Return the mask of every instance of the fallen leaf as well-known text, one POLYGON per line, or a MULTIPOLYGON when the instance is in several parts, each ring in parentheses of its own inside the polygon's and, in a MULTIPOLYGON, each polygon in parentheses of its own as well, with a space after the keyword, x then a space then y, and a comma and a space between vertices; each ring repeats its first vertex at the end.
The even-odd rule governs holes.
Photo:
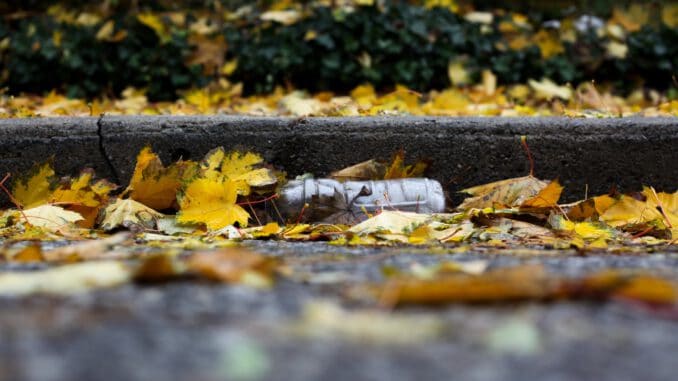
POLYGON ((227 47, 224 36, 220 34, 216 36, 212 37, 201 34, 191 35, 188 42, 195 47, 192 53, 186 62, 189 65, 201 65, 204 74, 209 75, 215 75, 224 63, 224 59, 227 47))
POLYGON ((37 294, 66 295, 83 292, 93 289, 116 287, 131 281, 131 273, 125 264, 115 261, 97 261, 66 265, 37 271, 14 273, 6 273, 0 274, 0 295, 21 296, 37 294))
POLYGON ((12 195, 20 204, 24 208, 32 208, 47 203, 52 193, 52 183, 55 179, 54 178, 55 173, 50 162, 46 162, 38 166, 35 166, 24 176, 15 181, 12 187, 12 195))
POLYGON ((563 188, 557 179, 548 183, 548 185, 541 190, 540 190, 538 194, 532 198, 527 200, 520 204, 520 209, 528 209, 551 208, 558 207, 557 203, 563 190, 563 188))
POLYGON ((547 59, 559 54, 565 53, 565 50, 556 31, 550 31, 543 29, 538 32, 532 37, 534 42, 539 48, 543 59, 547 59))
POLYGON ((30 225, 47 229, 54 231, 60 229, 70 226, 79 221, 83 220, 83 217, 78 213, 66 210, 60 207, 52 205, 45 204, 30 209, 24 210, 21 214, 30 225))
POLYGON ((438 338, 444 328, 442 322, 431 315, 401 316, 377 310, 346 310, 334 303, 327 301, 315 301, 304 305, 301 318, 293 327, 293 331, 299 335, 317 338, 324 338, 334 341, 338 338, 348 341, 364 343, 388 345, 405 345, 429 341, 438 338))
POLYGON ((237 222, 242 227, 246 227, 250 216, 248 212, 236 203, 238 192, 238 186, 236 182, 231 180, 202 178, 193 181, 187 186, 179 198, 180 211, 177 215, 177 221, 181 223, 204 223, 209 230, 218 230, 237 222))
POLYGON ((101 228, 107 231, 122 227, 129 229, 154 229, 157 225, 157 220, 165 216, 164 215, 145 205, 131 199, 116 199, 116 201, 107 206, 103 212, 103 219, 101 223, 101 228))
POLYGON ((658 194, 653 188, 645 187, 642 194, 646 201, 639 200, 631 196, 623 195, 616 202, 610 206, 601 214, 600 218, 611 226, 618 227, 630 226, 650 223, 654 223, 661 229, 675 229, 678 225, 678 191, 671 193, 659 192, 658 194))
POLYGON ((176 196, 183 182, 193 177, 197 174, 197 163, 190 161, 186 161, 180 160, 165 168, 159 157, 154 153, 150 147, 144 147, 138 155, 135 169, 129 185, 120 197, 127 196, 153 209, 162 210, 171 208, 176 205, 176 196))
POLYGON ((92 169, 84 169, 77 178, 72 179, 66 178, 53 192, 49 199, 49 203, 61 206, 68 210, 76 212, 81 214, 84 220, 78 222, 78 226, 85 228, 92 228, 94 225, 101 207, 107 203, 109 199, 109 193, 117 188, 115 185, 105 180, 93 180, 94 172, 92 169))
POLYGON ((353 180, 372 180, 383 179, 386 172, 386 165, 374 159, 372 159, 350 166, 341 170, 332 172, 329 177, 342 181, 353 180))
POLYGON ((479 276, 458 274, 448 274, 431 279, 407 278, 409 277, 388 279, 383 285, 373 289, 381 302, 386 305, 409 304, 413 303, 422 304, 434 304, 455 302, 470 303, 525 300, 527 299, 538 300, 546 298, 554 290, 557 285, 552 278, 548 276, 541 266, 525 266, 504 268, 486 272, 479 276))
POLYGON ((186 265, 170 252, 152 255, 143 259, 140 265, 134 270, 134 280, 138 282, 159 282, 171 280, 186 274, 186 265))
POLYGON ((265 187, 273 185, 277 182, 277 178, 274 173, 266 168, 256 168, 263 163, 263 159, 260 155, 250 152, 233 151, 226 154, 222 146, 209 152, 205 157, 201 165, 202 177, 209 179, 216 180, 223 178, 231 181, 237 186, 238 194, 246 196, 250 193, 250 187, 265 187))
POLYGON ((535 91, 535 95, 538 99, 549 100, 556 98, 560 98, 565 100, 569 100, 572 96, 572 88, 565 86, 559 86, 554 82, 547 78, 543 78, 540 82, 533 79, 528 79, 528 85, 535 91))
POLYGON ((171 33, 169 29, 162 20, 159 16, 151 12, 144 12, 142 13, 138 13, 136 19, 141 23, 152 29, 163 44, 169 42, 171 39, 171 33))
POLYGON ((207 251, 195 253, 188 259, 186 263, 188 270, 212 280, 230 283, 237 283, 246 284, 255 287, 264 288, 272 286, 274 273, 280 265, 276 259, 253 252, 243 248, 227 248, 217 251, 207 251))
POLYGON ((403 234, 410 233, 419 226, 430 220, 431 216, 427 214, 421 214, 409 212, 390 211, 384 210, 379 214, 351 227, 348 231, 352 233, 361 235, 375 233, 399 233, 403 234))
POLYGON ((10 261, 13 262, 29 263, 36 262, 42 262, 44 259, 42 253, 41 244, 30 244, 17 251, 13 253, 6 253, 5 257, 10 261))
POLYGON ((99 259, 106 258, 114 247, 121 244, 130 238, 130 234, 126 232, 122 232, 109 237, 85 241, 58 247, 54 249, 48 250, 43 253, 44 260, 52 262, 58 262, 65 261, 69 262, 85 260, 99 259))
POLYGON ((421 160, 411 165, 404 165, 404 151, 400 150, 395 155, 390 165, 389 165, 383 178, 387 180, 390 179, 409 178, 416 177, 422 177, 424 173, 430 165, 430 161, 421 160))
POLYGON ((549 219, 549 224, 556 230, 570 233, 572 238, 571 243, 575 246, 581 248, 587 245, 597 248, 603 248, 607 247, 607 242, 613 238, 615 234, 610 228, 599 223, 589 222, 576 222, 570 221, 561 215, 552 215, 549 219))
MULTIPOLYGON (((467 210, 472 208, 479 209, 489 208, 518 207, 527 201, 535 198, 550 184, 531 176, 524 176, 524 177, 508 179, 469 188, 460 191, 475 196, 466 199, 456 208, 459 210, 467 210)), ((544 196, 547 201, 555 196, 558 190, 556 185, 553 185, 544 196)), ((534 200, 530 202, 536 203, 538 201, 534 200)))
POLYGON ((465 67, 463 60, 457 60, 451 61, 448 65, 448 77, 453 85, 458 86, 468 85, 471 81, 470 75, 468 71, 465 67))
POLYGON ((296 23, 302 16, 300 12, 296 10, 273 10, 271 11, 266 11, 260 15, 260 19, 264 21, 272 21, 277 22, 284 25, 290 25, 296 23))

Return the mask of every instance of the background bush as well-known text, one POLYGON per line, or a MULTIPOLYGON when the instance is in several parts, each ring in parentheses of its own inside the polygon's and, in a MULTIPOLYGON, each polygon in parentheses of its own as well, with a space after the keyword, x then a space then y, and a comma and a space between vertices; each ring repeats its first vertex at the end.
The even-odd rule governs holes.
MULTIPOLYGON (((327 7, 305 7, 306 17, 290 25, 261 20, 257 9, 232 21, 216 20, 218 28, 205 37, 216 41, 222 36, 227 48, 224 56, 216 60, 237 60, 237 67, 228 80, 244 83, 246 93, 268 92, 281 85, 312 90, 347 91, 367 81, 382 90, 400 83, 418 91, 449 87, 447 71, 449 62, 460 60, 477 81, 483 70, 489 69, 497 76, 500 84, 523 83, 529 79, 547 77, 559 83, 584 81, 613 82, 618 88, 628 90, 642 84, 663 90, 672 87, 678 64, 678 29, 654 22, 626 35, 622 41, 629 49, 624 59, 606 53, 610 37, 593 30, 577 32, 576 43, 563 42, 563 51, 545 58, 539 46, 531 44, 517 50, 507 48, 506 36, 500 30, 500 23, 510 20, 510 15, 498 16, 488 25, 468 21, 462 16, 442 7, 427 8, 410 2, 389 2, 387 7, 369 6, 356 7, 353 12, 327 7)), ((40 7, 46 2, 32 0, 41 12, 14 17, 5 17, 0 25, 0 59, 2 63, 1 85, 11 94, 25 92, 40 93, 56 89, 74 97, 94 97, 102 94, 117 95, 128 86, 147 89, 147 95, 153 100, 171 100, 183 89, 203 86, 217 78, 220 74, 192 62, 190 58, 197 47, 191 38, 189 23, 205 16, 205 10, 235 8, 244 2, 218 2, 196 1, 192 11, 185 11, 186 21, 182 27, 172 24, 165 13, 158 13, 158 19, 167 27, 166 38, 161 38, 156 31, 140 21, 135 11, 124 1, 110 1, 108 13, 95 23, 80 23, 61 20, 40 7), (125 31, 126 37, 115 41, 97 39, 96 34, 108 20, 113 20, 116 31, 125 31)), ((540 23, 547 20, 546 14, 537 14, 532 17, 532 34, 539 30, 549 30, 540 23)), ((173 2, 152 2, 150 9, 163 10, 172 9, 173 2)), ((22 6, 10 2, 3 6, 15 12, 22 6)))

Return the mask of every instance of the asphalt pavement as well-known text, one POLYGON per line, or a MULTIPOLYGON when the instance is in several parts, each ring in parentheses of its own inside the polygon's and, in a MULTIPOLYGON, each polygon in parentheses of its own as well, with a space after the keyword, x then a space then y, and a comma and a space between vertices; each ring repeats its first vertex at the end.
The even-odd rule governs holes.
POLYGON ((441 262, 485 260, 494 268, 526 264, 542 264, 555 275, 577 276, 608 268, 641 269, 678 280, 678 252, 659 252, 642 255, 600 255, 580 256, 571 251, 525 251, 489 253, 447 253, 418 248, 347 248, 318 243, 290 243, 267 241, 247 244, 265 255, 284 257, 293 269, 294 278, 281 278, 271 290, 259 290, 240 285, 227 285, 191 280, 155 284, 131 285, 66 297, 0 298, 0 380, 66 381, 71 380, 426 380, 449 379, 472 380, 674 380, 678 366, 674 358, 678 347, 678 322, 675 312, 643 308, 620 300, 501 303, 484 305, 409 306, 386 311, 346 297, 346 285, 383 279, 384 267, 408 269, 416 264, 424 266, 441 262))

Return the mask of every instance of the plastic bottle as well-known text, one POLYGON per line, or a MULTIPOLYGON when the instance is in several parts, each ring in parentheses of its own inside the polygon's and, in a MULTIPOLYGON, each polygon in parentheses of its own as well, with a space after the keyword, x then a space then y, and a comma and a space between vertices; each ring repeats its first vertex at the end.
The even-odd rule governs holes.
POLYGON ((331 179, 320 179, 292 180, 281 189, 279 206, 283 217, 289 220, 319 221, 352 223, 367 218, 367 214, 372 214, 382 209, 424 213, 436 213, 443 212, 445 208, 445 195, 441 184, 437 181, 425 178, 408 178, 404 179, 365 181, 351 181, 341 182, 331 179))

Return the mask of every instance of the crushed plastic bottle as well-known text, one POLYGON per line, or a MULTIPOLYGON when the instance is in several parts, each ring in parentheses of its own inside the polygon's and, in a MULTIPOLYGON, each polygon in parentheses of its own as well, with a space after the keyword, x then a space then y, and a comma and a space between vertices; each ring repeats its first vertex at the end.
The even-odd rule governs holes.
POLYGON ((364 181, 350 181, 342 182, 332 179, 317 179, 295 180, 291 181, 284 186, 280 193, 280 210, 284 218, 289 220, 318 221, 337 223, 353 223, 365 219, 368 215, 384 209, 423 213, 436 213, 443 212, 445 208, 445 195, 441 184, 437 181, 425 178, 407 178, 403 179, 364 181))

